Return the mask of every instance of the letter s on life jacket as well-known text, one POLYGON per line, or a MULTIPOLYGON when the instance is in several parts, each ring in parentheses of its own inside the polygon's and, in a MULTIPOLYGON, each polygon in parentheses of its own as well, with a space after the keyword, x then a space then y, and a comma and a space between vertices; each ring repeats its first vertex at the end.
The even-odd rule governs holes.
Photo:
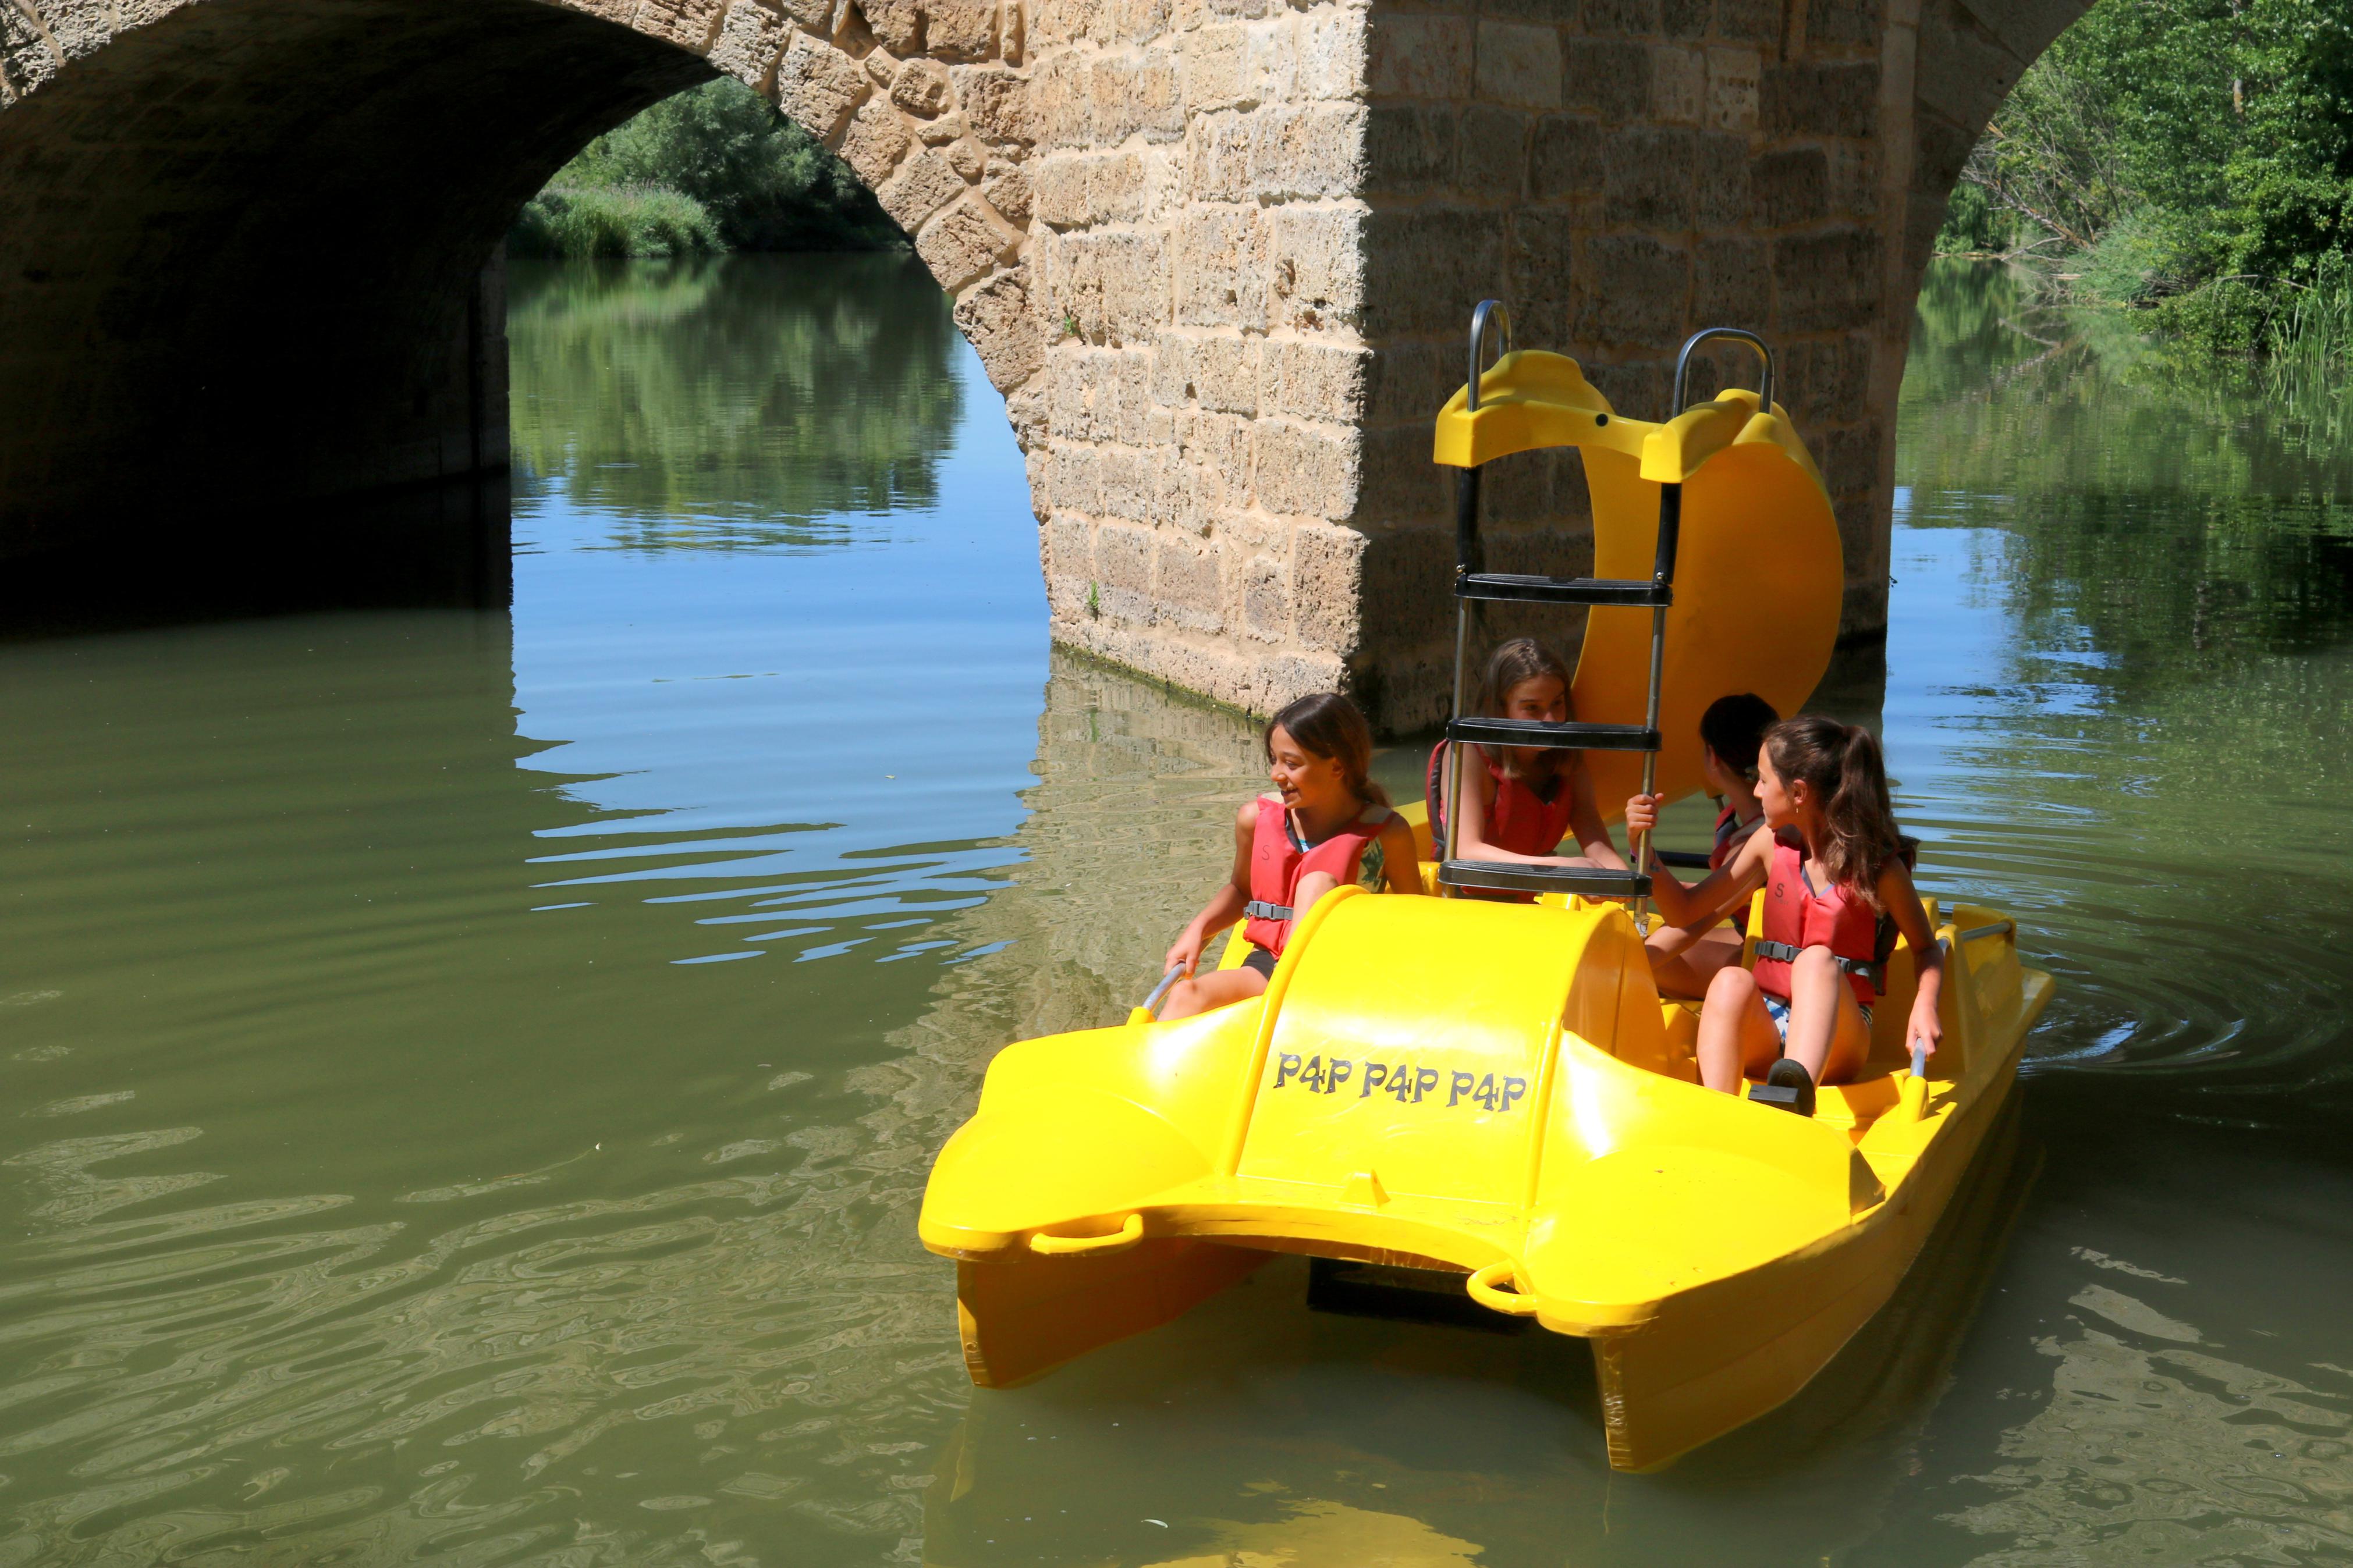
POLYGON ((1781 842, 1775 844, 1753 976, 1761 991, 1787 1000, 1792 963, 1807 946, 1827 946, 1847 976, 1859 1002, 1867 1005, 1878 998, 1883 970, 1878 958, 1878 922, 1875 910, 1844 887, 1834 887, 1827 899, 1815 895, 1803 876, 1804 850, 1781 842))
POLYGON ((1295 918, 1293 906, 1299 879, 1312 872, 1325 872, 1345 885, 1355 880, 1365 849, 1377 840, 1390 814, 1385 807, 1368 806, 1323 841, 1311 847, 1303 845, 1292 833, 1287 812, 1278 797, 1260 796, 1253 835, 1245 939, 1278 957, 1285 946, 1295 918))

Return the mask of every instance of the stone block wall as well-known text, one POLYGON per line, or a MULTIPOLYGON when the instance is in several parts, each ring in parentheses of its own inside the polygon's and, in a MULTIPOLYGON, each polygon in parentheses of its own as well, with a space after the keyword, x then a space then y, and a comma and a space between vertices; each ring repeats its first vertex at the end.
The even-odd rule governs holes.
POLYGON ((1356 530, 1369 358, 1362 339, 1365 8, 1338 3, 1290 6, 1274 0, 1127 0, 1106 5, 1052 0, 1035 18, 1032 267, 1044 360, 1031 461, 1054 633, 1061 640, 1249 709, 1265 712, 1301 693, 1343 683, 1362 644, 1356 530))

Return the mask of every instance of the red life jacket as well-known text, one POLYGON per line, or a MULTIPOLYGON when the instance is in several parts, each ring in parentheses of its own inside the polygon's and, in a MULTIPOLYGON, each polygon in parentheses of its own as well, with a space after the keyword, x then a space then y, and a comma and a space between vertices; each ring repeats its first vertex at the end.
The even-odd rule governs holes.
POLYGON ((1879 921, 1876 912, 1862 898, 1844 887, 1834 887, 1827 898, 1816 895, 1804 879, 1804 849, 1784 843, 1775 844, 1754 973, 1758 988, 1783 1000, 1788 998, 1791 964, 1807 946, 1827 946, 1852 984, 1858 1002, 1867 1005, 1880 995, 1884 969, 1878 951, 1879 921))
POLYGON ((1245 939, 1278 957, 1282 952, 1294 921, 1293 899, 1300 879, 1312 872, 1325 872, 1345 886, 1356 879, 1365 849, 1377 839, 1390 815, 1387 808, 1371 805, 1319 843, 1307 847, 1294 836, 1287 811, 1278 797, 1260 796, 1253 835, 1245 939))
POLYGON ((1726 805, 1721 809, 1714 828, 1714 842, 1709 859, 1709 870, 1719 869, 1729 861, 1749 837, 1762 826, 1761 816, 1756 822, 1744 826, 1739 823, 1736 807, 1726 805))
MULTIPOLYGON (((1486 839, 1497 847, 1525 855, 1551 855, 1569 830, 1574 792, 1567 764, 1555 773, 1553 796, 1548 800, 1522 780, 1506 776, 1500 763, 1476 745, 1472 752, 1482 762, 1495 787, 1495 798, 1486 816, 1486 839)), ((1443 807, 1447 783, 1447 742, 1442 741, 1433 749, 1426 776, 1426 795, 1436 847, 1442 853, 1445 831, 1443 807)))
MULTIPOLYGON (((1472 746, 1472 752, 1483 764, 1496 789, 1486 824, 1486 841, 1498 847, 1531 856, 1552 855, 1568 830, 1574 791, 1566 765, 1555 773, 1553 797, 1549 801, 1523 781, 1505 775, 1500 764, 1482 748, 1472 746)), ((1440 741, 1433 750, 1426 775, 1426 798, 1433 838, 1433 854, 1443 857, 1445 844, 1444 798, 1448 782, 1448 742, 1440 741)), ((1535 893, 1465 889, 1457 890, 1460 896, 1497 901, 1535 902, 1535 893)))

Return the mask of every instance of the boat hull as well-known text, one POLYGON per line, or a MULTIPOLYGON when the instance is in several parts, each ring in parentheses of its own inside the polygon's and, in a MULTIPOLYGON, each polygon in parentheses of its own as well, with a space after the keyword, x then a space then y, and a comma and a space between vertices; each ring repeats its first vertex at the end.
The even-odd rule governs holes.
POLYGON ((2014 1047, 2008 1060, 1936 1141, 1932 1152, 1896 1194, 1831 1241, 1662 1301, 1657 1317, 1635 1331, 1592 1338, 1612 1468, 1631 1472, 1651 1471, 1771 1412, 1799 1394, 1887 1306, 1967 1183, 1978 1177, 1989 1131, 2000 1123, 2015 1089, 2018 1051, 2014 1047))

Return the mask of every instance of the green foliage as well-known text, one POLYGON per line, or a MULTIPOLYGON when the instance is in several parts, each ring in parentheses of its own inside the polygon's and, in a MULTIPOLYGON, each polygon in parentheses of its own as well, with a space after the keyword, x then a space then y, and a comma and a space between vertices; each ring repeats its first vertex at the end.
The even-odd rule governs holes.
MULTIPOLYGON (((589 193, 662 193, 700 208, 718 239, 710 248, 783 251, 873 250, 904 247, 904 237, 845 164, 744 85, 726 78, 668 99, 589 143, 522 212, 512 241, 520 254, 536 256, 680 255, 691 248, 582 248, 581 224, 567 226, 551 207, 586 203, 589 193)), ((611 244, 607 227, 592 231, 599 244, 611 244)))
POLYGON ((1977 255, 2011 250, 2015 243, 2015 220, 1996 204, 1982 185, 1964 180, 1952 192, 1944 226, 1936 240, 1938 253, 1947 255, 1977 255))
POLYGON ((2115 305, 2147 305, 2192 288, 2200 267, 2178 224, 2162 209, 2145 205, 2123 215, 2103 231, 2089 247, 2063 260, 2073 270, 2071 297, 2084 302, 2115 305))
POLYGON ((509 237, 511 253, 525 258, 670 258, 716 252, 725 247, 719 226, 702 205, 679 192, 660 186, 629 185, 607 188, 569 189, 551 185, 523 209, 509 237))
POLYGON ((2028 71, 1972 154, 1939 245, 1946 251, 1997 249, 2042 261, 2075 298, 2148 308, 2147 324, 2221 351, 2267 350, 2284 341, 2337 342, 2337 317, 2306 294, 2339 298, 2326 282, 2353 257, 2353 8, 2341 0, 2102 0, 2028 71))
POLYGON ((1974 150, 1962 179, 1985 205, 1980 226, 1998 232, 2004 218, 2014 247, 2085 249, 2129 205, 2112 103, 2077 58, 2085 47, 2072 31, 2026 73, 1974 150))

